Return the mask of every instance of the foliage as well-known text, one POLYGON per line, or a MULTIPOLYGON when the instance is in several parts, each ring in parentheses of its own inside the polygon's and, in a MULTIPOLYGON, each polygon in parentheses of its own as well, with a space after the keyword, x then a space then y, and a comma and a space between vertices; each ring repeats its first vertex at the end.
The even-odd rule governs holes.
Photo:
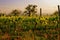
POLYGON ((8 16, 4 14, 0 13, 0 39, 3 40, 19 40, 17 39, 22 40, 57 40, 58 38, 59 33, 60 35, 60 22, 59 24, 60 20, 59 22, 59 17, 57 13, 58 13, 56 10, 56 13, 55 11, 53 15, 49 16, 41 16, 41 17, 34 14, 37 12, 36 7, 38 6, 34 5, 28 5, 26 8, 26 9, 25 13, 29 15, 27 16, 19 16, 21 12, 22 11, 14 10, 11 12, 12 13, 8 15, 8 16), (31 15, 32 15, 32 16, 31 17, 31 15), (33 17, 33 15, 34 15, 34 16, 33 17), (26 34, 27 34, 27 35, 26 36, 26 34))
MULTIPOLYGON (((33 16, 27 17, 27 16, 9 16, 7 17, 7 16, 2 16, 0 17, 0 33, 2 33, 2 36, 3 34, 8 33, 9 35, 12 36, 12 38, 15 38, 20 35, 21 37, 24 38, 24 35, 23 35, 26 31, 29 32, 29 30, 32 30, 33 33, 36 34, 35 36, 38 36, 39 35, 40 40, 42 39, 42 40, 46 39, 44 36, 46 34, 50 36, 49 34, 53 35, 55 37, 53 34, 58 34, 59 31, 58 32, 56 30, 58 28, 57 25, 59 23, 57 21, 58 20, 58 17, 56 16, 55 17, 52 16, 47 18, 47 17, 42 16, 42 17, 37 16, 37 17, 33 17, 33 16), (35 30, 39 30, 36 32, 35 30), (14 35, 15 37, 13 37, 14 35), (41 18, 39 19, 39 18, 41 18), (51 31, 51 30, 53 30, 51 31), (55 31, 54 30, 55 30, 55 31), (34 31, 35 31, 35 32, 34 31), (22 34, 21 33, 22 33, 22 34), (43 37, 42 37, 43 36, 43 37)), ((52 40, 52 37, 50 38, 52 40)), ((49 39, 49 37, 47 39, 49 39)), ((55 40, 55 38, 54 39, 55 40)), ((25 34, 26 35, 26 34, 25 34)), ((36 38, 37 39, 37 38, 36 38)))
POLYGON ((34 5, 29 5, 26 7, 26 11, 23 13, 27 13, 28 15, 29 16, 36 13, 37 12, 36 7, 38 6, 34 5))
POLYGON ((21 11, 19 11, 15 9, 16 10, 14 10, 8 15, 13 16, 19 16, 21 13, 21 11))

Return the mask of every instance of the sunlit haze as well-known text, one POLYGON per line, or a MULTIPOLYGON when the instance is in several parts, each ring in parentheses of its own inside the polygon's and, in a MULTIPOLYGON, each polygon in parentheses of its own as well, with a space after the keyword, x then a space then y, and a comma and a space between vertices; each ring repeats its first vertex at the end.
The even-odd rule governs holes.
POLYGON ((57 5, 59 5, 60 4, 60 0, 0 0, 0 12, 3 12, 8 13, 12 11, 14 9, 16 9, 24 11, 26 6, 29 4, 37 5, 37 7, 38 5, 37 10, 39 14, 39 8, 42 8, 43 12, 43 13, 47 13, 50 14, 57 10, 57 5))

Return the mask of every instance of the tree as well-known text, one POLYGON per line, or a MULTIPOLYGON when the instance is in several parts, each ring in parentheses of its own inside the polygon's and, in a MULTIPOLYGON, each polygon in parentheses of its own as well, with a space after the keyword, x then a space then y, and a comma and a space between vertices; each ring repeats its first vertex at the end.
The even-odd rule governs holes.
POLYGON ((4 13, 0 13, 0 16, 4 16, 5 14, 4 13))
POLYGON ((55 15, 57 16, 58 15, 58 11, 56 11, 52 14, 55 15))
POLYGON ((29 5, 26 7, 26 11, 24 13, 28 14, 29 17, 32 13, 33 14, 37 13, 37 11, 36 7, 38 6, 35 5, 29 5))
POLYGON ((19 16, 21 12, 22 11, 19 11, 15 9, 15 10, 12 11, 10 15, 15 16, 19 16))

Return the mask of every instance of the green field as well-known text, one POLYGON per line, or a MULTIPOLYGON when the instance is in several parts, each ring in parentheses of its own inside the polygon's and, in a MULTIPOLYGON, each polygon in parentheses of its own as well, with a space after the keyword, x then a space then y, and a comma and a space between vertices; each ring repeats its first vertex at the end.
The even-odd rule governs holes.
POLYGON ((1 16, 0 19, 0 40, 59 40, 60 28, 58 22, 58 16, 41 16, 43 17, 35 16, 29 16, 31 17, 25 16, 7 16, 9 17, 5 16, 1 16))

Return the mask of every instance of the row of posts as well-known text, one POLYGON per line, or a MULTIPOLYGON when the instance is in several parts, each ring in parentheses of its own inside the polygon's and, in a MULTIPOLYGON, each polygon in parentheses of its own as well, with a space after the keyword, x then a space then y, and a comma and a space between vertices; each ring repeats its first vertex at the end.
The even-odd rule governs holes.
MULTIPOLYGON (((59 16, 60 16, 60 11, 60 5, 58 5, 58 16, 59 16)), ((42 8, 40 8, 40 16, 42 16, 42 8)), ((59 21, 60 19, 59 17, 59 21)))
MULTIPOLYGON (((58 5, 58 25, 60 22, 60 5, 58 5)), ((42 15, 42 8, 40 8, 40 18, 42 15)))

